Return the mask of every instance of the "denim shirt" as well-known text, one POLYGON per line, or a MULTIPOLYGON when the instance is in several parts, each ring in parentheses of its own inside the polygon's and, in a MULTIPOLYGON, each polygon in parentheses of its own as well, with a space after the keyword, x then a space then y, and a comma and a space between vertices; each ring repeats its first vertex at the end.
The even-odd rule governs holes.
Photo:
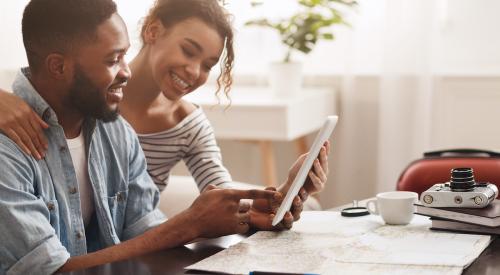
POLYGON ((79 192, 75 172, 63 129, 58 123, 55 113, 39 94, 35 90, 26 76, 30 72, 23 68, 18 74, 13 85, 13 91, 32 107, 50 126, 45 132, 49 142, 49 147, 44 159, 38 160, 22 152, 16 144, 4 135, 0 135, 0 274, 49 274, 58 270, 69 258, 114 245, 141 234, 164 221, 165 217, 157 208, 159 200, 159 192, 147 173, 145 159, 134 131, 121 117, 113 122, 105 123, 101 121, 88 119, 83 126, 87 154, 89 178, 93 189, 95 208, 93 220, 85 230, 81 212, 79 192))

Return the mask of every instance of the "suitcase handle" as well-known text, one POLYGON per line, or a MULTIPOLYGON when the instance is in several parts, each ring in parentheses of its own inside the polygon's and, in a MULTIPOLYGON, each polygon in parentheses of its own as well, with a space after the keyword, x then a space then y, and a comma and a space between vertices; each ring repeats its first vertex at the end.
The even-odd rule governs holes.
POLYGON ((488 157, 496 158, 500 158, 500 153, 488 150, 472 149, 464 148, 462 149, 452 149, 442 150, 427 152, 424 153, 424 157, 427 158, 440 157, 448 153, 460 155, 485 155, 488 157))

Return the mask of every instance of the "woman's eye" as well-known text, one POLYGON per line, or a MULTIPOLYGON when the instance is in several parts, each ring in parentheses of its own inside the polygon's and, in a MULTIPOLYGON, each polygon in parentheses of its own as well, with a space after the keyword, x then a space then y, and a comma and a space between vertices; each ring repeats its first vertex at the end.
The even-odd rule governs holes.
POLYGON ((108 64, 114 66, 112 65, 116 65, 120 63, 120 58, 115 58, 117 59, 110 60, 109 59, 108 64))
POLYGON ((182 50, 184 54, 188 57, 193 57, 194 55, 194 53, 186 48, 184 47, 182 47, 182 50))
POLYGON ((205 71, 210 72, 213 66, 204 65, 203 68, 204 66, 205 71))

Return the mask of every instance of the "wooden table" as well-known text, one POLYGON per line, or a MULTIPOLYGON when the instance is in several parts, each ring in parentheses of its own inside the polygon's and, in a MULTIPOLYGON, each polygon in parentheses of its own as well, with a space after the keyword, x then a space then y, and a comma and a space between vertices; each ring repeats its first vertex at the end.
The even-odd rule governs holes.
MULTIPOLYGON (((240 241, 246 237, 242 235, 232 235, 224 237, 205 241, 183 247, 161 251, 125 261, 108 264, 88 269, 66 274, 83 275, 100 275, 123 274, 164 275, 191 274, 212 274, 192 271, 185 271, 184 268, 216 253, 240 241)), ((462 273, 466 275, 487 275, 500 274, 500 238, 497 238, 487 247, 479 257, 462 273)))
POLYGON ((70 272, 64 274, 81 275, 130 274, 153 275, 158 275, 162 274, 166 275, 189 274, 208 274, 201 272, 185 271, 184 267, 191 265, 220 251, 244 239, 247 236, 239 235, 232 235, 228 236, 204 241, 173 249, 161 251, 143 256, 124 261, 107 264, 79 271, 70 272))
MULTIPOLYGON (((188 274, 211 274, 201 272, 185 271, 184 268, 220 251, 235 243, 236 240, 242 240, 244 236, 231 235, 231 236, 201 242, 195 245, 190 245, 189 248, 185 247, 162 251, 143 256, 125 261, 108 264, 84 270, 67 273, 65 274, 80 275, 97 275, 128 274, 157 275, 163 274, 167 275, 188 274)), ((495 239, 485 250, 475 262, 462 273, 465 275, 487 275, 500 274, 500 239, 495 239)))
POLYGON ((327 115, 335 115, 335 92, 328 89, 312 88, 304 89, 296 95, 288 97, 275 97, 268 87, 254 86, 234 86, 230 95, 231 99, 230 106, 228 100, 222 100, 220 105, 214 94, 215 88, 210 86, 202 86, 197 92, 184 97, 189 101, 201 106, 212 125, 217 139, 235 140, 255 143, 259 145, 262 157, 263 182, 268 186, 277 186, 276 163, 272 145, 274 141, 286 141, 295 143, 298 154, 307 153, 308 147, 305 136, 320 129, 327 115))

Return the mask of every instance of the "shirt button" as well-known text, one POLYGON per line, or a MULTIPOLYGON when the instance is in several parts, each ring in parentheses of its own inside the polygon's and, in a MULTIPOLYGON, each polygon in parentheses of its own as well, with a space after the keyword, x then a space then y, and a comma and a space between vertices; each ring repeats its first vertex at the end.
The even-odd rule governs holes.
POLYGON ((61 151, 59 152, 62 152, 66 151, 66 146, 60 146, 59 150, 61 151))
POLYGON ((50 109, 46 109, 43 113, 42 115, 42 119, 45 121, 47 121, 50 117, 51 116, 50 109))
POLYGON ((69 190, 70 194, 75 194, 77 191, 76 187, 71 187, 69 190))
POLYGON ((55 207, 56 206, 52 203, 48 203, 47 206, 49 210, 49 211, 53 211, 55 207))
POLYGON ((83 235, 80 231, 76 233, 76 235, 77 239, 81 239, 83 236, 83 235))

